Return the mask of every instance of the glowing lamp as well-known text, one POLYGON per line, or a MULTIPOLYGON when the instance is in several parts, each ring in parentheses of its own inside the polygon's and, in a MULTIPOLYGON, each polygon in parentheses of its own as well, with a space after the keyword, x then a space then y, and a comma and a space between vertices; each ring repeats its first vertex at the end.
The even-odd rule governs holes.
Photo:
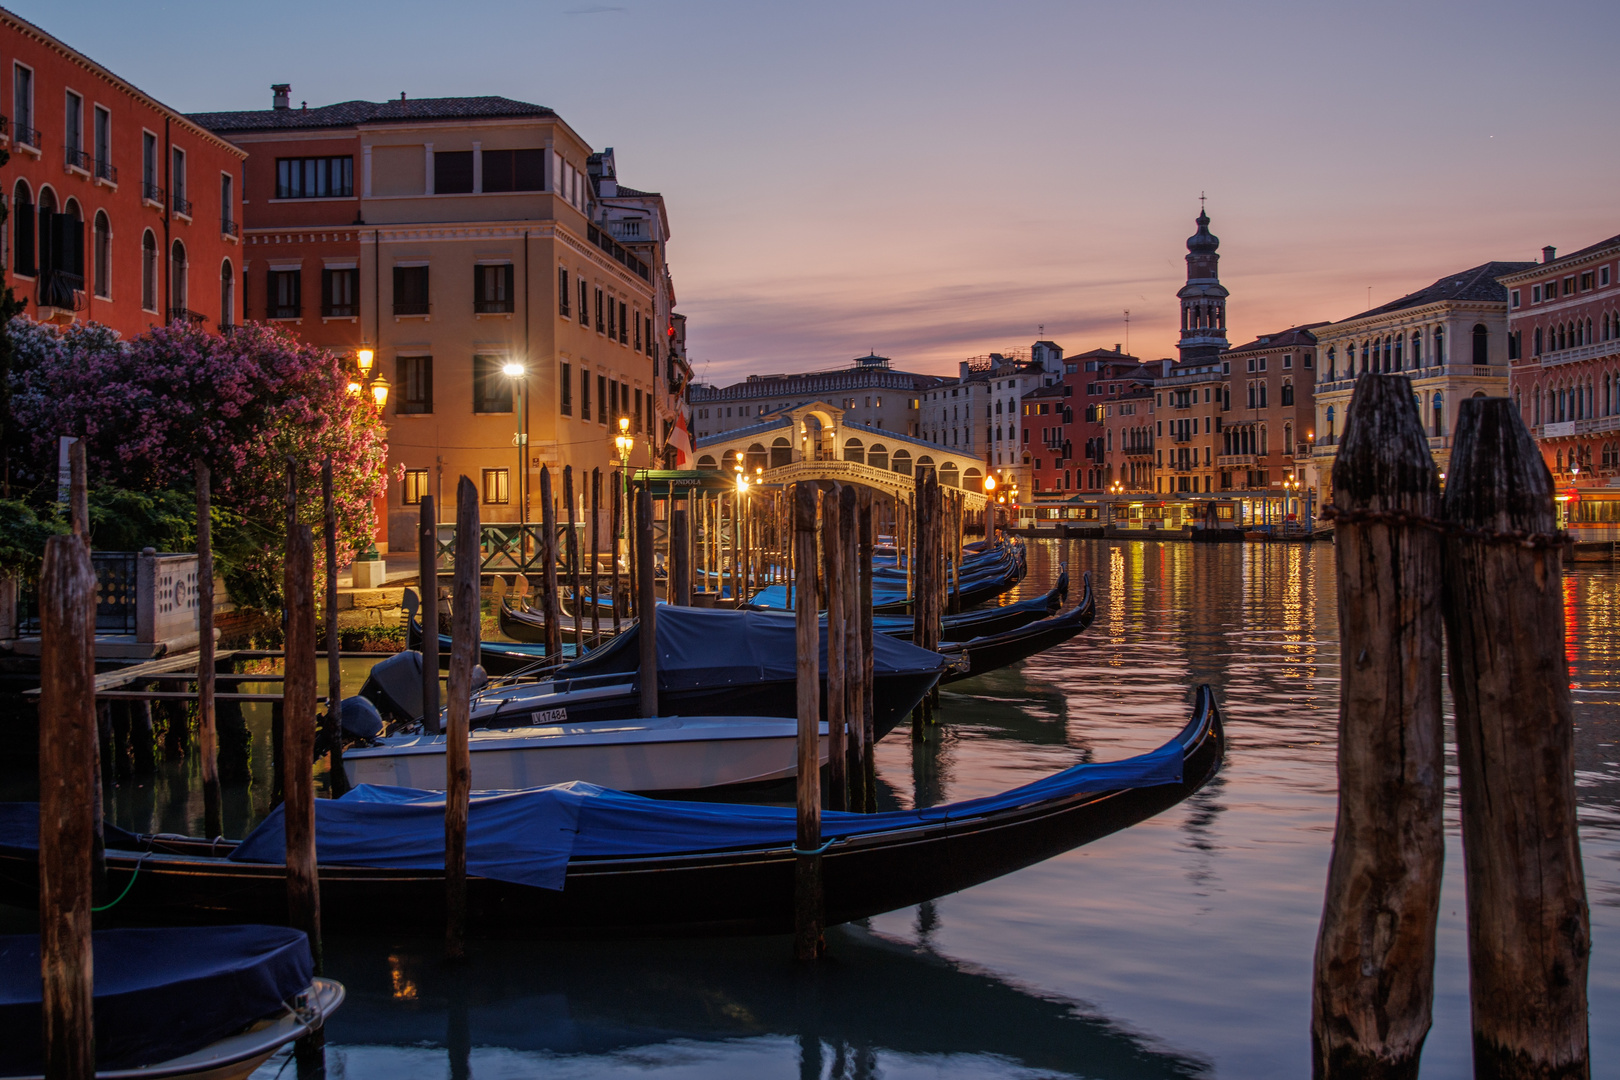
POLYGON ((520 363, 513 361, 505 364, 502 368, 502 373, 509 377, 516 379, 524 376, 526 372, 524 366, 520 363))
POLYGON ((360 382, 356 381, 350 381, 347 385, 346 389, 349 394, 358 396, 362 392, 363 388, 360 382))
POLYGON ((390 387, 385 377, 379 376, 371 387, 371 393, 378 409, 384 408, 386 404, 390 387))
POLYGON ((996 478, 992 475, 986 475, 983 482, 984 489, 988 493, 993 492, 996 486, 996 478))
POLYGON ((367 348, 362 348, 356 352, 356 360, 358 368, 362 376, 368 375, 373 365, 375 357, 374 350, 367 348))

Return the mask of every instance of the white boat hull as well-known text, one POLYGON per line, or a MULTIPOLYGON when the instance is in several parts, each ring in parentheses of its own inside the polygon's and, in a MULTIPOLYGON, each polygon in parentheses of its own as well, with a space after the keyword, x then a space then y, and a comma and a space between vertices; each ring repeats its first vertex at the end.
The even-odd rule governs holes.
MULTIPOLYGON (((638 792, 689 790, 783 779, 797 775, 797 720, 768 717, 663 717, 600 723, 475 730, 469 736, 471 787, 476 790, 506 790, 582 781, 613 789, 638 792)), ((345 750, 342 763, 349 782, 432 790, 446 788, 445 736, 388 736, 374 746, 345 750)), ((825 724, 820 725, 819 762, 827 762, 825 724)))

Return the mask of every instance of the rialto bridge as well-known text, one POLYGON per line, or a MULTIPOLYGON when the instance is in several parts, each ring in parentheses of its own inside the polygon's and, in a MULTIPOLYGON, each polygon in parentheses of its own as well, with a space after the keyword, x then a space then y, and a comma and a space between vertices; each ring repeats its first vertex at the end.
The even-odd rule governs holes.
POLYGON ((739 463, 751 481, 763 470, 762 481, 768 484, 790 484, 804 480, 825 480, 863 485, 903 500, 913 492, 916 474, 933 470, 943 488, 960 490, 968 510, 983 510, 986 500, 983 488, 984 464, 973 457, 961 455, 926 441, 882 429, 845 422, 843 409, 820 400, 763 416, 758 424, 701 439, 695 446, 696 469, 732 474, 739 463))

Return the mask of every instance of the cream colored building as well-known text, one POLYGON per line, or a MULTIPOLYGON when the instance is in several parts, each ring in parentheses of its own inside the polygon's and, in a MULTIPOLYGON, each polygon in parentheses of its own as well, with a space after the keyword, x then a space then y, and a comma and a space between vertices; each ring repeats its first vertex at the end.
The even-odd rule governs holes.
POLYGON ((1314 492, 1318 510, 1332 499, 1331 473, 1357 376, 1368 371, 1403 373, 1411 378, 1419 414, 1437 465, 1442 474, 1448 467, 1459 402, 1472 397, 1508 395, 1507 290, 1496 279, 1531 265, 1526 263, 1492 262, 1440 278, 1430 286, 1350 318, 1315 328, 1317 369, 1313 450, 1303 480, 1314 492))
POLYGON ((280 321, 307 339, 358 356, 370 349, 387 388, 390 480, 383 535, 394 550, 414 550, 421 497, 436 495, 440 521, 452 520, 456 479, 464 474, 479 484, 484 522, 513 522, 540 518, 539 469, 550 465, 559 497, 563 465, 574 468, 577 500, 584 497, 589 474, 618 464, 612 441, 624 416, 635 440, 631 466, 658 461, 677 399, 668 389, 672 289, 661 256, 669 225, 659 196, 626 191, 609 212, 596 190, 616 172, 552 109, 498 97, 347 102, 315 109, 294 109, 283 86, 271 110, 200 115, 196 120, 250 152, 245 195, 246 317, 280 321), (614 238, 634 217, 650 223, 634 249, 614 238))

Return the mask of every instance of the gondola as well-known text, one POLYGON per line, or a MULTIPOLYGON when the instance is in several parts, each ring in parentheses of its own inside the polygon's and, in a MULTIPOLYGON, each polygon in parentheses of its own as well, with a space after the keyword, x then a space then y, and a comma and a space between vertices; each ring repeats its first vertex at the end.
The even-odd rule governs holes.
MULTIPOLYGON (((972 575, 964 574, 960 591, 960 602, 963 610, 982 603, 1015 587, 1028 570, 1020 549, 1009 548, 997 555, 993 565, 972 575)), ((903 575, 881 579, 874 576, 872 602, 873 615, 896 615, 909 613, 912 600, 905 590, 903 575)), ((744 607, 756 610, 783 610, 789 608, 787 588, 783 585, 771 585, 759 590, 750 597, 744 607)))
MULTIPOLYGON (((277 926, 238 926, 95 930, 93 934, 95 1076, 107 1080, 154 1077, 166 1080, 243 1080, 286 1044, 318 1028, 343 1000, 345 988, 335 981, 316 978, 308 938, 300 931, 277 926)), ((44 1070, 40 936, 33 933, 0 937, 0 1079, 35 1080, 44 1070)), ((20 804, 32 810, 37 831, 37 804, 20 804)))
POLYGON ((1072 638, 1090 627, 1095 615, 1095 601, 1088 572, 1083 576, 1084 588, 1080 602, 1068 612, 1043 619, 1009 631, 942 646, 940 652, 946 656, 961 655, 967 659, 941 677, 942 685, 1009 666, 1072 638))
MULTIPOLYGON (((478 931, 506 935, 786 933, 794 927, 795 811, 791 808, 651 800, 578 784, 474 797, 468 834, 468 925, 478 931)), ((1190 722, 1159 750, 1118 762, 1081 764, 1000 795, 922 809, 873 814, 827 812, 822 817, 824 910, 828 925, 874 916, 991 880, 1143 821, 1191 796, 1219 771, 1223 750, 1222 726, 1213 693, 1201 685, 1190 722)), ((316 800, 322 925, 329 931, 375 931, 383 919, 391 932, 442 929, 445 905, 443 796, 367 787, 336 800, 316 800)), ((113 916, 130 922, 185 919, 277 921, 287 916, 281 807, 240 843, 121 834, 109 829, 106 857, 110 889, 125 894, 113 916)), ((27 907, 37 902, 37 804, 0 804, 0 901, 27 907)))
MULTIPOLYGON (((539 644, 481 641, 479 662, 489 674, 499 676, 536 674, 578 658, 571 637, 563 641, 560 656, 548 656, 539 644)), ((414 589, 406 588, 404 592, 402 602, 408 647, 413 650, 421 650, 423 631, 419 616, 420 598, 414 589)), ((450 634, 439 633, 440 658, 448 658, 451 646, 450 634)))
MULTIPOLYGON (((543 644, 545 640, 545 614, 521 601, 514 605, 512 596, 508 595, 497 606, 497 621, 501 633, 515 642, 526 644, 543 644)), ((610 610, 606 619, 599 619, 599 630, 592 632, 588 618, 581 621, 580 628, 588 648, 613 635, 610 610)), ((566 642, 572 642, 575 634, 575 619, 565 610, 560 610, 558 621, 561 637, 566 642)))
MULTIPOLYGON (((782 613, 715 610, 660 606, 657 617, 659 710, 663 715, 791 717, 797 713, 797 649, 793 617, 782 613)), ((540 724, 630 720, 644 716, 635 680, 640 667, 640 621, 633 621, 608 643, 573 662, 549 669, 538 682, 492 688, 475 697, 472 718, 474 727, 523 727, 540 724)), ((933 686, 951 661, 935 653, 882 635, 874 636, 873 667, 874 730, 879 737, 891 730, 933 686)), ((392 721, 409 721, 421 717, 419 653, 402 653, 376 665, 359 692, 392 721)), ((821 632, 821 669, 825 672, 826 629, 821 632)))

